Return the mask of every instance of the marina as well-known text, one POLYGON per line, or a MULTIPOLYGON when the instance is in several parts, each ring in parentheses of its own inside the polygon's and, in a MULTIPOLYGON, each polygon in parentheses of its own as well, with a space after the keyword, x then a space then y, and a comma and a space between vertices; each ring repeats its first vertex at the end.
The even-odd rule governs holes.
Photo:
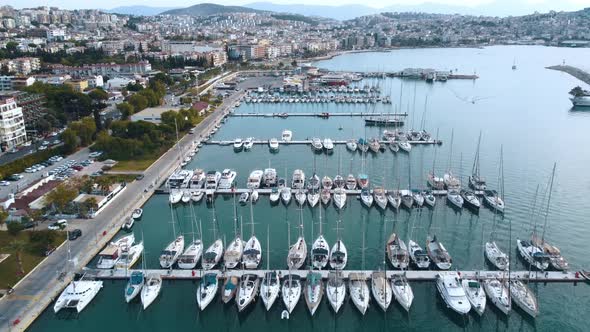
POLYGON ((307 112, 287 113, 286 112, 280 113, 238 113, 232 112, 227 116, 232 117, 244 118, 251 117, 257 118, 264 117, 262 118, 275 117, 281 118, 296 117, 316 117, 320 118, 341 117, 406 117, 409 115, 407 113, 403 113, 365 112, 343 112, 321 113, 311 113, 307 112))

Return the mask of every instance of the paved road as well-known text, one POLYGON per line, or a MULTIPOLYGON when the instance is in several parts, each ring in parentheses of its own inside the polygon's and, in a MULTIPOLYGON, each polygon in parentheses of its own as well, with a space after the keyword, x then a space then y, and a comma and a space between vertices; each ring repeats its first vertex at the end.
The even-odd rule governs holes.
POLYGON ((30 184, 42 178, 44 173, 46 173, 56 168, 65 164, 68 160, 82 161, 88 159, 90 152, 88 148, 85 148, 80 150, 58 162, 37 172, 33 173, 28 173, 22 172, 21 174, 25 177, 18 181, 10 182, 10 185, 5 187, 0 187, 0 200, 5 199, 9 193, 15 193, 25 188, 30 184))
MULTIPOLYGON (((143 180, 131 182, 127 187, 115 200, 93 220, 76 222, 68 228, 82 228, 83 236, 76 240, 70 242, 73 265, 72 270, 76 271, 85 266, 119 229, 134 208, 142 205, 152 195, 154 190, 180 165, 177 146, 174 146, 144 172, 145 176, 143 180), (148 187, 153 184, 152 188, 148 187)), ((15 331, 24 330, 59 294, 72 278, 68 274, 63 281, 58 279, 59 274, 64 270, 67 258, 67 246, 63 245, 37 267, 31 274, 15 287, 14 293, 0 300, 0 330, 4 331, 10 328, 15 331), (20 321, 14 325, 15 320, 20 321)), ((182 151, 187 151, 194 148, 195 140, 201 133, 204 137, 215 125, 219 123, 229 108, 239 98, 239 94, 234 94, 226 99, 220 108, 206 118, 196 127, 195 134, 184 136, 179 142, 182 151)))

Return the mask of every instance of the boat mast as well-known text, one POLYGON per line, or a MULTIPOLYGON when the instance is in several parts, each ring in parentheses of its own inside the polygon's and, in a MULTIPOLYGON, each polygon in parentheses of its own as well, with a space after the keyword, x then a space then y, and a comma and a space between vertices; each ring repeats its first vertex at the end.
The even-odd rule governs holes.
POLYGON ((545 241, 545 236, 548 220, 549 208, 552 195, 552 191, 554 179, 556 168, 556 163, 554 163, 549 189, 546 210, 544 218, 544 224, 542 236, 542 242, 544 245, 545 241))
POLYGON ((241 231, 239 235, 238 233, 238 225, 237 212, 236 199, 236 195, 235 190, 233 196, 234 223, 234 235, 237 239, 238 235, 241 237, 241 231))
POLYGON ((252 199, 250 203, 250 208, 251 230, 251 236, 254 237, 255 233, 254 223, 253 218, 253 204, 252 199))
POLYGON ((454 134, 454 129, 452 129, 451 135, 450 148, 448 164, 447 171, 449 174, 451 173, 452 159, 453 146, 454 134))
MULTIPOLYGON (((435 178, 435 166, 437 155, 437 151, 438 149, 435 143, 434 150, 434 156, 432 165, 432 169, 433 185, 436 183, 435 178)), ((439 132, 439 128, 437 128, 436 135, 436 141, 438 141, 439 132)))
POLYGON ((175 225, 174 218, 174 214, 173 209, 171 203, 170 205, 171 217, 171 221, 173 233, 173 237, 174 239, 176 238, 175 225))
POLYGON ((481 129, 480 131, 477 146, 476 152, 473 165, 472 168, 472 179, 475 178, 479 180, 480 172, 480 166, 479 155, 481 138, 482 134, 481 129))

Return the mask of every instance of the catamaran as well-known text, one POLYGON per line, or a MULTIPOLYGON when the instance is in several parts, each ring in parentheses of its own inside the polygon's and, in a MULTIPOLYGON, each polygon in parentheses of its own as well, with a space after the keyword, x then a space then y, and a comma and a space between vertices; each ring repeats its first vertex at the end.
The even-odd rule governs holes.
POLYGON ((437 273, 436 282, 437 288, 441 296, 449 308, 462 315, 466 314, 470 311, 471 307, 470 303, 461 284, 459 274, 453 271, 437 273))
POLYGON ((319 306, 323 295, 324 287, 322 280, 321 274, 316 272, 309 272, 306 278, 304 295, 306 303, 312 317, 319 306))
POLYGON ((161 290, 162 284, 162 279, 160 275, 156 273, 147 276, 147 280, 146 280, 145 284, 141 290, 141 300, 144 310, 157 298, 161 290))
POLYGON ((202 278, 198 289, 196 294, 197 302, 201 311, 205 309, 211 302, 214 298, 218 290, 219 282, 215 273, 207 273, 202 278))
POLYGON ((54 312, 56 313, 63 309, 75 309, 77 313, 80 313, 93 299, 98 293, 103 286, 103 281, 86 280, 82 280, 76 281, 72 281, 62 292, 54 305, 54 312))
POLYGON ((241 279, 236 298, 236 303, 238 308, 238 312, 242 312, 250 303, 254 302, 257 295, 260 281, 257 275, 253 274, 244 274, 241 279))
POLYGON ((341 272, 330 272, 328 276, 328 280, 326 288, 326 294, 329 302, 331 306, 335 313, 337 313, 343 304, 346 297, 346 285, 342 277, 341 272))

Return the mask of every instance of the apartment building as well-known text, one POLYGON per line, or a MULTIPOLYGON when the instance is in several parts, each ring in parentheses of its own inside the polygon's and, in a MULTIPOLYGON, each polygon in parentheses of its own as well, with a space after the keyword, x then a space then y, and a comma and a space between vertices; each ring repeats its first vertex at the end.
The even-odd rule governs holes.
POLYGON ((17 106, 16 102, 14 98, 6 98, 0 100, 0 147, 5 151, 16 147, 26 142, 26 134, 22 109, 21 107, 17 106))

